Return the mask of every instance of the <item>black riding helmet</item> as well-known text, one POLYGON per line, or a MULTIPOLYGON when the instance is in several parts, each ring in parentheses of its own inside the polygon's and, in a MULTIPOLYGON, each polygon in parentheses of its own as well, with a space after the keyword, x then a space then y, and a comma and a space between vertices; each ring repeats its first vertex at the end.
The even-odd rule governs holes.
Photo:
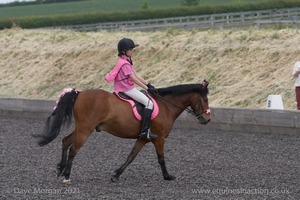
POLYGON ((118 49, 119 55, 122 55, 123 53, 123 51, 128 51, 126 50, 132 49, 139 46, 139 45, 134 43, 133 40, 132 40, 128 38, 125 38, 121 39, 118 43, 118 49))

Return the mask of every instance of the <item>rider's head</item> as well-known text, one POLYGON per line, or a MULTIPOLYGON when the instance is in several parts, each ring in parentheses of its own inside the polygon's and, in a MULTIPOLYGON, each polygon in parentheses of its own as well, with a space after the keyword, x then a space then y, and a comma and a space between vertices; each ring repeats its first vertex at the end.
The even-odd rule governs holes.
POLYGON ((124 55, 126 55, 126 51, 127 51, 134 48, 139 46, 139 45, 134 43, 133 40, 132 40, 128 38, 125 38, 121 39, 118 43, 118 54, 119 56, 124 55))

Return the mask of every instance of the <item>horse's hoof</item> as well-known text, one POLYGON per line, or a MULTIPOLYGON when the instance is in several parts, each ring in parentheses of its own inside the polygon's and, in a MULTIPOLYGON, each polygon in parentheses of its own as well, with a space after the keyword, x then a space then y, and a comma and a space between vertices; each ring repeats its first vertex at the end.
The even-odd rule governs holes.
POLYGON ((167 175, 169 176, 165 176, 164 179, 165 180, 172 181, 170 180, 175 180, 177 178, 175 176, 167 175))
POLYGON ((70 179, 64 179, 63 182, 65 185, 70 185, 71 183, 70 179))
POLYGON ((111 179, 112 182, 118 182, 119 180, 119 178, 115 176, 112 176, 111 179))

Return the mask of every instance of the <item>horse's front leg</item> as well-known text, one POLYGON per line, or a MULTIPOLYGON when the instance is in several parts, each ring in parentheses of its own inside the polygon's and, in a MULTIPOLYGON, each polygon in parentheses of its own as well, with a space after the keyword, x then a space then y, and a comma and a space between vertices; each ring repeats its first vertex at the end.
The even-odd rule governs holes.
POLYGON ((117 182, 119 178, 119 177, 124 171, 128 165, 132 162, 143 147, 148 141, 146 140, 142 140, 138 139, 135 144, 132 150, 124 164, 118 169, 115 171, 115 175, 113 175, 111 179, 113 182, 117 182))
POLYGON ((164 156, 164 148, 165 138, 159 138, 157 139, 152 141, 155 146, 158 159, 158 161, 161 167, 164 179, 167 180, 175 180, 176 178, 176 177, 169 174, 166 167, 164 156))

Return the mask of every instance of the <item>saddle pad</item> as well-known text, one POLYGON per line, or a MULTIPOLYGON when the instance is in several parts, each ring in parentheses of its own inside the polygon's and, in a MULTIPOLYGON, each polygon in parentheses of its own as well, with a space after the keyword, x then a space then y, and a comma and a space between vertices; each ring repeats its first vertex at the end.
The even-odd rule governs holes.
MULTIPOLYGON (((127 102, 131 105, 133 113, 135 117, 138 121, 141 121, 142 117, 142 113, 145 106, 142 104, 134 100, 128 96, 124 93, 123 92, 119 92, 118 94, 114 92, 115 95, 120 99, 127 102)), ((146 91, 140 91, 142 92, 151 99, 154 105, 153 111, 151 116, 151 120, 155 119, 159 113, 159 108, 157 103, 155 99, 154 99, 149 95, 144 92, 146 91)))

